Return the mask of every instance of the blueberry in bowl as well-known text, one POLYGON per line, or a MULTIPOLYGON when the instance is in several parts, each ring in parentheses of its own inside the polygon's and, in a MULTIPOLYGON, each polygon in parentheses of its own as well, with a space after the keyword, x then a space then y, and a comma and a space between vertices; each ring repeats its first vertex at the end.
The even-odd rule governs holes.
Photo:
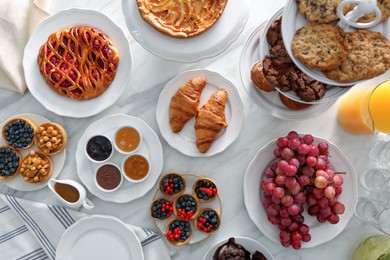
POLYGON ((16 150, 10 147, 0 147, 0 180, 7 180, 16 176, 19 171, 22 159, 21 154, 16 150))
POLYGON ((17 117, 7 121, 2 129, 2 135, 7 145, 17 150, 21 150, 26 149, 32 146, 34 142, 34 135, 36 127, 34 123, 30 120, 26 118, 17 117))
POLYGON ((200 203, 193 195, 187 194, 185 194, 180 196, 174 201, 173 208, 174 214, 178 216, 179 218, 183 220, 188 221, 195 219, 198 214, 199 214, 200 208, 200 203))
POLYGON ((210 179, 206 178, 201 178, 196 181, 193 186, 193 191, 197 198, 202 202, 210 202, 214 200, 217 197, 218 189, 214 181, 210 179))
POLYGON ((151 214, 152 218, 160 220, 168 219, 172 214, 173 212, 173 202, 169 200, 163 199, 158 199, 154 200, 151 206, 151 214))
POLYGON ((86 145, 86 152, 87 156, 91 161, 96 162, 104 162, 108 160, 111 156, 113 152, 113 149, 111 141, 109 138, 103 135, 96 135, 91 137, 88 141, 86 145))
POLYGON ((219 213, 213 209, 209 208, 204 208, 206 209, 203 209, 195 220, 195 227, 200 231, 207 234, 212 234, 218 231, 219 228, 221 223, 221 219, 219 213))
POLYGON ((168 241, 172 244, 176 246, 181 246, 187 244, 190 240, 192 236, 192 231, 190 223, 186 221, 175 219, 168 224, 166 230, 166 237, 168 241))
POLYGON ((169 196, 173 198, 180 196, 185 191, 186 183, 185 179, 177 173, 170 172, 166 174, 161 178, 161 179, 159 187, 161 192, 165 195, 169 196))

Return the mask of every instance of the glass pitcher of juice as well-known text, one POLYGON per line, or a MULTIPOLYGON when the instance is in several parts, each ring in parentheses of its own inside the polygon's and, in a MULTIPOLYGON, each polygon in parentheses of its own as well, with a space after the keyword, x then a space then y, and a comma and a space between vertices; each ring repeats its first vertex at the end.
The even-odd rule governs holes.
POLYGON ((390 79, 377 85, 367 86, 351 90, 339 99, 339 103, 337 116, 339 124, 347 131, 356 134, 368 134, 379 133, 390 134, 390 79))
POLYGON ((356 249, 353 256, 353 260, 389 260, 390 258, 390 237, 385 235, 373 235, 362 241, 356 249))

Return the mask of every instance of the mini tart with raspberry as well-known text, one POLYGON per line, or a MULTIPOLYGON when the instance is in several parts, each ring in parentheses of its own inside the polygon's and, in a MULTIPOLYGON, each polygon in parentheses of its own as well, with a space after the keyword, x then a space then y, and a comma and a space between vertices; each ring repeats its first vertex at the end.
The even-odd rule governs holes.
POLYGON ((166 234, 165 234, 168 241, 172 244, 176 246, 182 246, 189 243, 190 240, 192 236, 192 229, 190 223, 190 222, 177 219, 175 219, 168 224, 166 228, 166 234))
POLYGON ((216 210, 210 208, 206 208, 204 209, 203 209, 195 220, 195 225, 196 229, 204 233, 208 234, 212 234, 218 231, 220 226, 221 220, 220 216, 216 210))
POLYGON ((175 199, 175 200, 173 204, 173 211, 176 216, 183 220, 188 221, 192 220, 196 218, 200 211, 200 203, 198 199, 194 196, 190 194, 184 194, 175 199))
POLYGON ((19 169, 22 161, 22 157, 20 153, 16 150, 10 147, 9 147, 4 146, 0 147, 0 180, 7 180, 12 178, 18 175, 19 169))
POLYGON ((184 178, 178 174, 173 172, 170 172, 166 174, 161 178, 159 187, 161 192, 165 195, 170 197, 175 198, 179 196, 184 193, 186 186, 186 182, 184 178))
POLYGON ((6 122, 2 129, 2 135, 7 145, 17 150, 22 150, 30 148, 34 142, 34 136, 36 125, 30 120, 26 118, 19 117, 15 117, 6 122))
POLYGON ((152 218, 160 220, 164 220, 169 218, 173 213, 173 202, 169 200, 161 198, 153 201, 150 208, 150 214, 152 218))
POLYGON ((23 158, 22 162, 20 166, 19 171, 22 176, 24 181, 31 183, 40 183, 48 181, 52 175, 54 168, 54 164, 50 156, 45 155, 39 152, 31 150, 27 156, 23 158))
POLYGON ((35 144, 40 150, 43 154, 48 155, 53 155, 57 154, 61 152, 65 149, 67 142, 67 134, 64 128, 60 125, 56 123, 51 122, 47 122, 38 126, 35 132, 35 144))
POLYGON ((201 178, 196 181, 193 186, 193 192, 196 196, 199 201, 202 202, 210 202, 214 200, 217 196, 218 190, 217 186, 214 181, 208 178, 201 178))

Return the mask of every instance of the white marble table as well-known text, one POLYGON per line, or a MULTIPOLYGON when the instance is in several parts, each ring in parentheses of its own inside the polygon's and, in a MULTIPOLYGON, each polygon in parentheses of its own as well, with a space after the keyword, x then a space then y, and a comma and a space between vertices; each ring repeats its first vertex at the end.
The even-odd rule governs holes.
MULTIPOLYGON (((221 239, 236 235, 250 237, 265 245, 275 255, 275 259, 330 259, 339 260, 351 259, 353 251, 358 243, 369 235, 379 231, 353 217, 344 231, 333 240, 314 248, 298 250, 286 249, 268 239, 261 233, 250 219, 244 205, 243 196, 243 178, 247 167, 257 151, 268 142, 292 130, 324 137, 339 146, 354 166, 358 175, 370 164, 368 153, 370 148, 377 139, 373 136, 358 136, 349 134, 339 127, 336 120, 337 102, 331 109, 316 117, 304 120, 284 120, 273 117, 253 103, 245 91, 240 79, 238 63, 244 42, 252 30, 262 22, 266 20, 277 10, 285 4, 284 0, 261 1, 253 0, 249 18, 244 30, 236 42, 223 54, 211 60, 190 64, 184 64, 166 61, 147 52, 132 38, 126 27, 124 17, 122 13, 120 0, 82 1, 69 0, 65 1, 53 1, 52 9, 53 13, 63 9, 74 7, 94 9, 107 15, 123 28, 129 40, 133 56, 133 69, 130 76, 130 82, 121 98, 110 108, 95 116, 83 119, 64 118, 48 111, 28 92, 23 96, 0 89, 0 121, 20 113, 36 113, 63 124, 66 128, 69 136, 66 163, 59 177, 61 179, 73 179, 78 180, 75 163, 75 151, 78 140, 88 125, 103 116, 115 113, 124 113, 138 117, 146 121, 158 134, 163 146, 164 160, 163 173, 171 171, 196 173, 213 178, 218 184, 223 203, 223 223, 219 232, 200 244, 178 248, 172 259, 201 259, 210 246, 221 239), (219 72, 230 80, 237 86, 245 105, 245 116, 243 128, 237 140, 226 150, 220 154, 209 158, 190 158, 171 148, 160 135, 155 117, 155 109, 159 94, 166 82, 179 73, 190 68, 205 68, 219 72)), ((105 202, 91 195, 95 207, 91 213, 112 215, 132 224, 153 228, 154 225, 149 216, 148 208, 154 193, 150 191, 145 196, 130 203, 120 204, 105 202)), ((12 190, 0 183, 0 192, 37 201, 55 204, 60 204, 47 188, 29 193, 12 190)))

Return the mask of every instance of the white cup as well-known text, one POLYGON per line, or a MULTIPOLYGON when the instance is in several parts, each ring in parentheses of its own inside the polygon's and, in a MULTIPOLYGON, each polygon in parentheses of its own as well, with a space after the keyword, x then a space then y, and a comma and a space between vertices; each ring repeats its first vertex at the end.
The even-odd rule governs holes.
POLYGON ((94 204, 87 198, 86 197, 86 190, 81 184, 76 181, 72 180, 64 180, 50 179, 48 183, 48 186, 50 189, 62 203, 68 207, 73 208, 78 208, 82 205, 85 209, 90 210, 94 208, 94 204), (76 189, 78 194, 78 200, 74 202, 70 202, 66 200, 56 191, 55 186, 56 183, 69 185, 70 186, 76 189))
POLYGON ((134 154, 139 148, 142 144, 142 135, 140 131, 135 127, 133 126, 127 125, 122 127, 117 130, 114 136, 114 139, 112 143, 113 143, 115 148, 119 153, 127 155, 132 154, 134 154), (138 145, 134 150, 130 151, 124 151, 118 147, 116 140, 118 132, 122 129, 124 129, 125 128, 133 128, 139 135, 140 140, 138 145))
POLYGON ((97 134, 92 136, 91 136, 85 144, 84 151, 86 156, 91 162, 98 163, 100 164, 108 161, 112 156, 114 152, 114 147, 112 143, 113 143, 111 139, 107 136, 103 134, 97 134), (94 159, 88 154, 87 149, 88 144, 92 138, 96 137, 97 136, 101 136, 105 138, 110 142, 111 146, 111 152, 109 156, 105 159, 100 161, 94 159))
POLYGON ((134 183, 138 183, 143 181, 149 176, 151 168, 150 162, 147 156, 146 156, 142 154, 136 153, 137 154, 132 154, 128 156, 123 159, 121 168, 122 172, 123 175, 125 179, 129 181, 134 183), (125 162, 126 162, 128 158, 132 157, 133 156, 139 156, 143 157, 146 161, 148 165, 148 171, 146 175, 141 179, 133 179, 127 176, 125 169, 125 162))
POLYGON ((121 186, 123 179, 123 177, 120 169, 116 164, 107 162, 101 165, 95 170, 94 177, 94 183, 96 187, 100 190, 104 192, 112 192, 116 190, 121 186), (97 174, 100 169, 106 165, 110 165, 114 167, 118 170, 119 174, 120 180, 119 184, 114 188, 112 189, 106 189, 99 185, 97 178, 97 174))

